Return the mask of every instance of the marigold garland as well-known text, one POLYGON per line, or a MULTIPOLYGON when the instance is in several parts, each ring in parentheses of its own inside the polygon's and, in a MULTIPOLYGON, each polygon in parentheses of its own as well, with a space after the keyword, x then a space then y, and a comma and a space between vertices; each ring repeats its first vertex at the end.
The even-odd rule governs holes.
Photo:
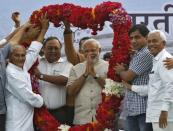
MULTIPOLYGON (((131 26, 131 19, 127 13, 122 7, 121 3, 113 2, 104 2, 93 8, 83 8, 83 7, 67 3, 60 5, 53 5, 45 6, 39 10, 33 12, 31 16, 31 22, 39 26, 39 19, 41 15, 46 13, 49 20, 53 23, 55 27, 61 26, 60 22, 64 20, 68 21, 70 23, 74 26, 83 29, 89 28, 93 30, 92 34, 95 35, 97 34, 97 31, 101 31, 103 28, 105 20, 112 22, 112 28, 114 32, 114 35, 112 53, 113 55, 109 63, 108 77, 116 81, 120 81, 120 77, 115 74, 113 67, 118 63, 123 63, 128 64, 129 60, 129 55, 130 43, 128 35, 128 32, 131 26)), ((122 98, 115 95, 106 95, 103 91, 102 96, 102 103, 100 103, 97 110, 96 119, 98 119, 94 122, 88 123, 84 125, 71 127, 64 127, 64 129, 68 128, 69 131, 101 131, 107 128, 111 129, 114 126, 115 114, 119 110, 120 102, 122 98)), ((45 107, 39 109, 35 109, 35 114, 34 118, 36 126, 42 131, 57 131, 61 124, 53 118, 49 113, 45 107)), ((33 76, 32 82, 33 90, 38 93, 39 86, 37 82, 39 82, 33 76)))

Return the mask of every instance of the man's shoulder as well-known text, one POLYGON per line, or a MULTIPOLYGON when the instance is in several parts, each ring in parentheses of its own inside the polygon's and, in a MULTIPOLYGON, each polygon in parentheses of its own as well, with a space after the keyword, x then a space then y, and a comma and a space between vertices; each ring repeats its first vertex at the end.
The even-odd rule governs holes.
POLYGON ((152 62, 153 56, 147 48, 144 48, 144 49, 138 52, 136 56, 135 54, 134 58, 136 58, 136 60, 140 61, 141 60, 148 59, 146 60, 151 60, 152 62))
POLYGON ((10 74, 11 75, 15 75, 15 74, 19 75, 17 72, 19 71, 15 68, 13 68, 15 67, 10 64, 8 64, 6 68, 6 74, 9 75, 10 74))
POLYGON ((79 63, 73 66, 73 69, 78 69, 82 68, 86 66, 86 61, 79 63))
POLYGON ((109 64, 109 62, 102 59, 99 60, 100 64, 103 64, 108 66, 109 64))

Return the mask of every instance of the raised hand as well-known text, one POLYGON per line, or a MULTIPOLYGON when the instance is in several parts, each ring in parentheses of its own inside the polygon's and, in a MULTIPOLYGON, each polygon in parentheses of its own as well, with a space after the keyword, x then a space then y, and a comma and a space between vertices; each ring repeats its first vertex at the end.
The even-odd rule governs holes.
POLYGON ((49 26, 49 19, 47 17, 47 13, 46 13, 44 14, 40 17, 40 19, 41 29, 44 30, 46 30, 46 32, 49 26))
POLYGON ((20 27, 20 13, 18 12, 13 12, 11 17, 15 24, 16 29, 17 28, 20 27))

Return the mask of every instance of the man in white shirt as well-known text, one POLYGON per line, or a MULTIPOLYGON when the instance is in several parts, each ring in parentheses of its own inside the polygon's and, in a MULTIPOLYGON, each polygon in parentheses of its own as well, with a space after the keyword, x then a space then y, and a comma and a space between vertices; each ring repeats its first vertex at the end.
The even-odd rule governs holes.
POLYGON ((101 101, 101 92, 104 87, 105 81, 104 81, 107 76, 108 64, 107 62, 99 58, 100 52, 101 52, 101 48, 100 44, 97 40, 93 39, 89 39, 84 42, 84 43, 82 47, 86 60, 83 62, 76 65, 72 67, 67 85, 68 95, 73 97, 70 98, 75 98, 74 102, 75 104, 75 111, 73 124, 78 125, 85 124, 89 122, 91 122, 95 120, 96 110, 98 106, 98 105, 101 101))
POLYGON ((66 86, 65 88, 68 79, 70 70, 72 66, 73 65, 66 61, 64 61, 61 57, 61 51, 62 45, 58 38, 56 37, 48 37, 44 42, 44 48, 43 46, 44 56, 40 60, 38 68, 40 70, 35 70, 36 77, 37 76, 40 80, 40 91, 41 95, 43 98, 46 106, 49 110, 50 113, 58 120, 62 123, 66 123, 66 107, 65 109, 66 101, 66 86))
MULTIPOLYGON (((6 131, 34 131, 33 126, 33 121, 34 107, 41 107, 43 104, 43 99, 39 94, 35 94, 32 90, 30 76, 28 73, 28 71, 36 60, 38 56, 39 52, 42 47, 41 41, 42 43, 44 36, 47 31, 48 27, 48 20, 44 17, 41 21, 41 30, 37 36, 36 41, 31 42, 31 45, 27 51, 26 50, 23 46, 19 45, 14 46, 12 47, 8 65, 6 71, 7 79, 5 96, 7 108, 6 125, 6 131)), ((25 34, 25 37, 32 26, 31 24, 27 23, 19 29, 19 31, 10 39, 9 43, 21 43, 25 34)), ((36 28, 32 30, 35 32, 38 29, 36 28)))
POLYGON ((156 131, 172 131, 173 123, 173 69, 168 70, 165 65, 163 61, 167 58, 173 58, 173 56, 170 54, 165 50, 166 38, 165 34, 159 30, 154 30, 149 33, 148 38, 148 48, 151 53, 154 57, 153 62, 153 68, 149 76, 149 84, 145 86, 130 85, 124 82, 125 87, 143 96, 148 95, 148 104, 147 109, 146 122, 152 122, 153 130, 156 131))

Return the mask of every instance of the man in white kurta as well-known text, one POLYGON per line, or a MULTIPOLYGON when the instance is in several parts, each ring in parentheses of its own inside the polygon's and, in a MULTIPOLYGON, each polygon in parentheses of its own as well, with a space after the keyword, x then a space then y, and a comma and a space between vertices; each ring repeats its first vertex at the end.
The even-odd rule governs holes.
POLYGON ((30 77, 28 71, 36 60, 38 56, 40 50, 42 46, 43 45, 39 42, 33 41, 27 52, 26 59, 24 64, 23 69, 19 67, 12 63, 9 63, 6 70, 7 79, 6 88, 6 94, 5 99, 6 97, 7 110, 6 127, 6 131, 33 131, 33 121, 34 107, 41 107, 43 104, 43 99, 39 94, 35 94, 32 90, 31 82, 30 77))

